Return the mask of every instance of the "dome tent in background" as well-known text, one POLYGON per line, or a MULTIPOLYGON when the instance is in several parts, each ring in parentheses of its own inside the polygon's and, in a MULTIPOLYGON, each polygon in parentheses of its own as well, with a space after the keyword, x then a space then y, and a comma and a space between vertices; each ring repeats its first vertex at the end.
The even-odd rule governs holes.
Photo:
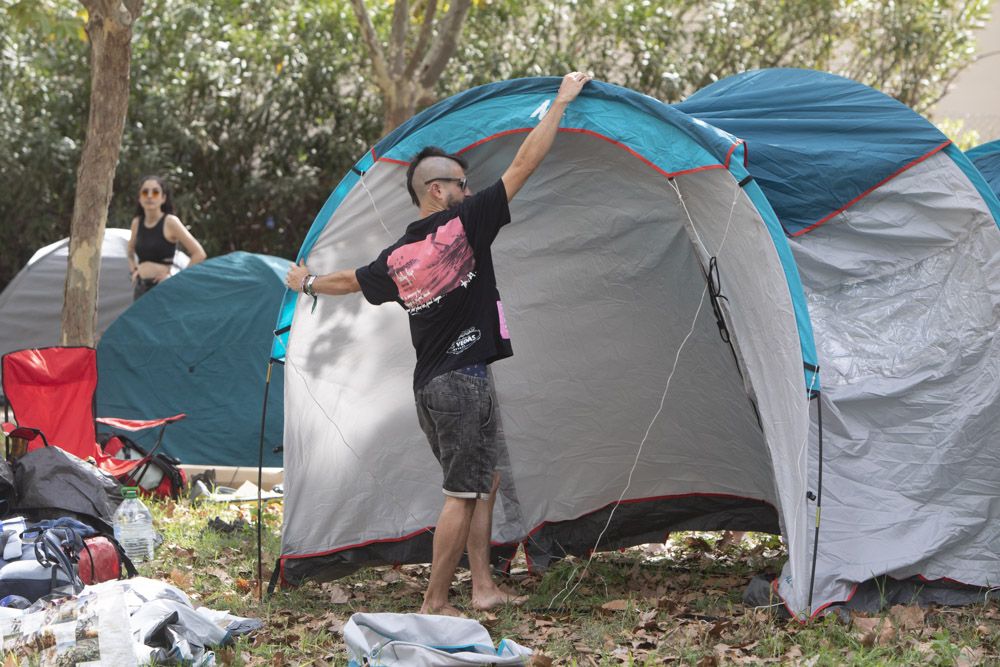
MULTIPOLYGON (((998 376, 1000 204, 963 154, 921 116, 870 88, 825 73, 769 69, 726 79, 674 108, 620 87, 591 82, 566 112, 552 151, 511 204, 512 222, 496 238, 493 255, 515 355, 494 366, 513 474, 496 507, 493 541, 507 555, 522 544, 533 568, 558 557, 660 540, 671 530, 759 530, 783 534, 790 557, 775 585, 791 613, 804 617, 855 597, 860 585, 879 575, 952 579, 982 587, 1000 579, 1000 565, 982 555, 1000 549, 1000 527, 979 509, 1000 481, 1000 463, 988 446, 1000 436, 1000 397, 985 379, 998 376), (815 560, 813 544, 817 470, 824 465, 823 521, 815 560), (907 289, 922 295, 917 303, 902 307, 907 289), (823 406, 823 458, 817 424, 823 406)), ((430 561, 432 527, 441 508, 440 470, 417 424, 412 395, 413 356, 405 314, 393 306, 372 307, 359 295, 312 300, 286 293, 272 355, 286 360, 285 505, 280 567, 285 581, 338 576, 364 565, 430 561)), ((547 109, 560 81, 546 78, 495 83, 468 91, 428 108, 382 140, 343 179, 320 212, 299 253, 318 274, 367 264, 417 216, 404 187, 407 162, 423 145, 436 144, 469 160, 470 185, 480 190, 500 177, 525 135, 547 109)))
MULTIPOLYGON (((1000 387, 992 379, 1000 375, 1000 202, 966 156, 928 121, 899 102, 868 87, 830 74, 797 70, 767 70, 730 77, 700 91, 676 108, 746 140, 750 169, 783 224, 806 293, 823 384, 823 508, 816 569, 816 591, 826 591, 813 610, 837 601, 877 608, 880 596, 911 604, 936 579, 988 587, 1000 577, 1000 560, 985 556, 1000 549, 1000 523, 983 505, 992 501, 983 490, 1000 484, 1000 458, 992 444, 1000 440, 1000 387), (872 585, 872 576, 884 575, 903 583, 872 585)), ((974 596, 942 593, 927 590, 925 601, 974 601, 974 596)), ((809 467, 809 489, 816 489, 816 458, 809 467)))
MULTIPOLYGON (((0 355, 20 349, 58 345, 61 337, 61 323, 69 243, 68 237, 38 250, 0 295, 0 355)), ((112 322, 132 304, 133 294, 126 256, 130 231, 126 229, 107 228, 102 245, 96 333, 98 339, 112 322)), ((188 256, 178 250, 173 272, 187 266, 188 256)))
MULTIPOLYGON (((273 336, 274 313, 281 302, 289 260, 265 255, 235 252, 190 267, 146 293, 109 328, 97 346, 98 368, 97 412, 127 418, 151 418, 184 412, 188 418, 167 427, 161 451, 187 464, 215 466, 257 466, 261 419, 269 350, 273 336)), ((282 370, 277 365, 272 372, 264 447, 264 466, 281 466, 281 454, 272 452, 283 441, 282 370)), ((147 447, 155 444, 156 431, 129 435, 147 447)))
POLYGON ((966 152, 968 157, 982 174, 995 194, 1000 198, 1000 139, 976 147, 966 152))

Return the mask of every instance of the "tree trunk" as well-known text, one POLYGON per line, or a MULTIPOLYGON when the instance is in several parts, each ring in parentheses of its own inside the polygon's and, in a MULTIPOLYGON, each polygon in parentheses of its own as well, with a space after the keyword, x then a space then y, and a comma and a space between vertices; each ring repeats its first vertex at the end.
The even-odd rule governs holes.
MULTIPOLYGON (((77 175, 62 316, 61 344, 94 346, 101 250, 128 104, 132 26, 142 7, 142 0, 81 0, 89 14, 86 30, 91 44, 91 91, 88 127, 77 175)), ((123 267, 121 280, 128 279, 123 267)))
POLYGON ((393 17, 389 41, 385 46, 376 32, 364 0, 350 0, 370 56, 374 79, 384 97, 383 137, 414 115, 417 107, 434 101, 433 91, 447 63, 456 50, 464 22, 473 0, 452 0, 444 17, 437 18, 437 0, 426 0, 418 10, 421 26, 416 43, 411 50, 407 50, 407 35, 410 24, 410 6, 408 0, 395 0, 393 4, 393 17))
POLYGON ((384 106, 382 136, 386 135, 413 116, 416 110, 419 100, 430 96, 430 91, 416 90, 417 86, 411 81, 407 80, 396 79, 391 82, 384 100, 384 106))

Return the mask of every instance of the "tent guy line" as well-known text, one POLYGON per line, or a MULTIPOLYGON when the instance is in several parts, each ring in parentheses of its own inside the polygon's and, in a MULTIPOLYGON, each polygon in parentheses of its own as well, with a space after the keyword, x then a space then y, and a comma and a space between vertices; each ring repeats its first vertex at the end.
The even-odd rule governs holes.
POLYGON ((388 236, 392 239, 392 234, 388 229, 380 212, 376 204, 375 199, 365 183, 365 172, 359 170, 359 181, 362 187, 368 196, 372 206, 382 227, 388 236))
MULTIPOLYGON (((577 582, 570 588, 579 567, 572 570, 566 584, 550 601, 548 608, 551 609, 565 592, 564 602, 568 601, 582 583, 601 541, 609 528, 616 510, 621 504, 631 485, 633 476, 645 445, 653 426, 663 410, 667 394, 679 363, 681 353, 694 332, 708 292, 710 284, 707 280, 687 334, 678 346, 674 361, 663 391, 658 409, 651 419, 639 444, 623 490, 613 505, 606 522, 599 534, 585 564, 577 582)), ((707 250, 707 246, 702 239, 699 233, 675 178, 669 178, 668 182, 675 192, 683 210, 700 245, 707 250)), ((721 255, 730 230, 737 201, 742 190, 738 185, 734 189, 734 194, 726 226, 716 252, 711 255, 713 259, 721 255)))

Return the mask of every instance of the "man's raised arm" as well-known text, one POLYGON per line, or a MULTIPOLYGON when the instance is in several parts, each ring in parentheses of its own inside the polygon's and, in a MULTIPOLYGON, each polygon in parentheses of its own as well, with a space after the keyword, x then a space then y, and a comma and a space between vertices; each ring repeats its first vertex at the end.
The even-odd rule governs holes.
POLYGON ((342 295, 360 291, 360 287, 354 270, 344 270, 317 276, 310 273, 304 262, 300 261, 298 265, 292 266, 286 275, 286 284, 288 288, 298 292, 305 292, 311 294, 342 295))
POLYGON ((514 197, 547 154, 552 145, 565 109, 578 95, 583 86, 592 79, 589 75, 579 72, 572 72, 564 77, 554 102, 534 129, 528 134, 502 178, 509 202, 514 197))

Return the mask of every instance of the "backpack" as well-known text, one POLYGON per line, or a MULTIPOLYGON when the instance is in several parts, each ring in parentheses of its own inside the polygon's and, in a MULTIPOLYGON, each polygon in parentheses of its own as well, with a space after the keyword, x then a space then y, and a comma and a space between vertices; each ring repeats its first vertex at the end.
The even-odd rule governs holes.
POLYGON ((77 567, 80 579, 86 586, 107 581, 135 577, 138 573, 134 565, 118 541, 112 537, 99 535, 83 539, 82 550, 77 553, 77 567))
POLYGON ((23 558, 4 564, 0 571, 0 596, 21 596, 31 603, 49 594, 79 594, 84 586, 73 563, 72 552, 75 544, 83 544, 79 534, 68 528, 51 528, 37 533, 37 539, 33 544, 25 548, 23 558), (33 551, 34 559, 27 555, 33 551))
MULTIPOLYGON (((186 473, 179 467, 180 460, 158 452, 150 457, 148 462, 129 472, 116 475, 117 479, 126 486, 137 486, 146 495, 178 499, 187 483, 186 473)), ((147 456, 148 452, 127 436, 104 433, 99 433, 97 437, 98 443, 105 455, 121 460, 138 460, 147 456)))

